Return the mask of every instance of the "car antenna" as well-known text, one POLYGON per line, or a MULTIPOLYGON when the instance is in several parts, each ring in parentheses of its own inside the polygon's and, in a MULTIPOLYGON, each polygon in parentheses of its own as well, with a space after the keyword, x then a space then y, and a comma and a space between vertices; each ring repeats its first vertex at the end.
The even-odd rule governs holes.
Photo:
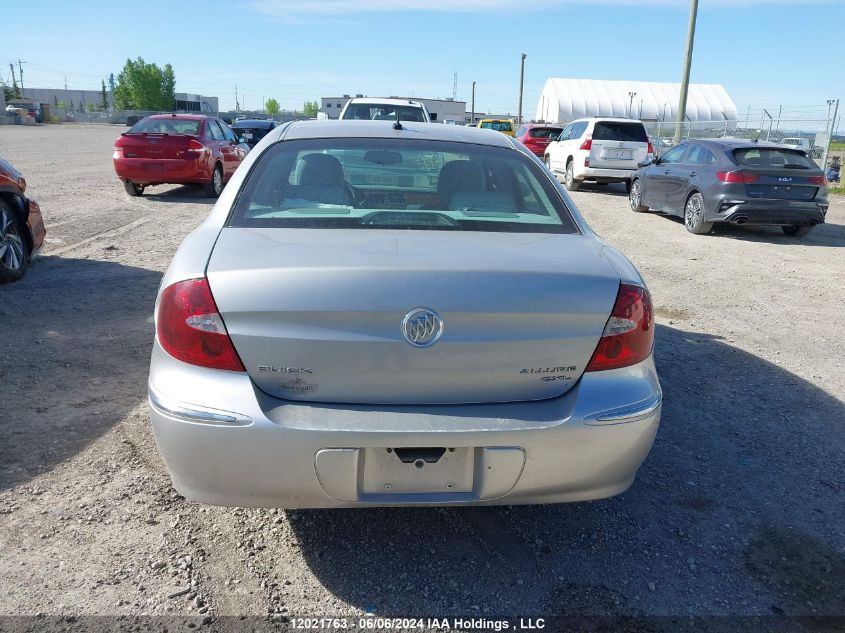
POLYGON ((404 129, 401 123, 400 118, 400 110, 397 106, 396 113, 396 119, 394 124, 393 127, 394 130, 402 130, 404 129))

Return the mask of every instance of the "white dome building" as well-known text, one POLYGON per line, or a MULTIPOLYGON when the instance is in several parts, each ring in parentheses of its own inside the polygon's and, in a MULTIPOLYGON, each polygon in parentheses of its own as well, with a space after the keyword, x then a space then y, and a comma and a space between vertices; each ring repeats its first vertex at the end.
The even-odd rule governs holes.
MULTIPOLYGON (((627 117, 651 121, 676 121, 680 90, 680 83, 670 83, 548 78, 538 101, 535 120, 548 122, 565 123, 582 117, 599 116, 627 117)), ((713 121, 737 121, 737 107, 721 84, 689 84, 686 117, 690 122, 713 121)))

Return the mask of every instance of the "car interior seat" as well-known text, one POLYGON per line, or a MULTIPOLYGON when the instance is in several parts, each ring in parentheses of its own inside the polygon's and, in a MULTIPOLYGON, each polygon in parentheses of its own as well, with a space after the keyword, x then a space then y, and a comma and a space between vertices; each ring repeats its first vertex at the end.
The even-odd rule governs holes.
POLYGON ((350 185, 345 181, 342 165, 336 157, 326 154, 315 153, 303 156, 298 169, 299 175, 299 184, 286 186, 285 199, 301 199, 326 204, 354 206, 354 195, 350 185))
POLYGON ((512 213, 517 210, 512 196, 502 192, 488 191, 485 185, 485 177, 480 163, 463 160, 456 160, 445 164, 440 171, 437 187, 438 195, 443 205, 439 208, 457 211, 470 210, 476 212, 505 213, 512 213))

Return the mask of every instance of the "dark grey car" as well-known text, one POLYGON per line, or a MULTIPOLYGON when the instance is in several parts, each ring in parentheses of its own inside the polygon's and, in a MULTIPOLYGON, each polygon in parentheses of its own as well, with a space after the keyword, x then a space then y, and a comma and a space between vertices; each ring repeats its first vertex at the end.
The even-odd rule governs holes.
POLYGON ((721 139, 685 141, 651 162, 642 163, 632 179, 629 200, 633 211, 656 210, 683 217, 688 231, 698 234, 707 234, 716 222, 762 225, 780 225, 785 235, 804 236, 817 224, 824 223, 828 205, 826 179, 821 169, 802 151, 775 144, 743 140, 721 139))

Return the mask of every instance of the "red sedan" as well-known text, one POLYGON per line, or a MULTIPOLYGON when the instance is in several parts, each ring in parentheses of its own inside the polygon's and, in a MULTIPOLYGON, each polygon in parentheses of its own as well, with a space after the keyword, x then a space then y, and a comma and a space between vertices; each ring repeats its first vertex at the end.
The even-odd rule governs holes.
POLYGON ((200 115, 174 115, 155 115, 144 118, 118 137, 114 144, 113 163, 117 174, 129 195, 136 196, 142 195, 146 187, 159 184, 201 184, 207 196, 217 197, 249 150, 226 124, 217 118, 200 115))
POLYGON ((516 137, 522 143, 537 156, 543 158, 545 149, 549 144, 551 140, 557 139, 563 128, 559 126, 546 124, 530 123, 522 126, 518 131, 516 137))
POLYGON ((22 175, 6 161, 0 158, 0 283, 14 282, 23 275, 29 262, 42 246, 46 233, 39 205, 25 196, 26 182, 22 175))

